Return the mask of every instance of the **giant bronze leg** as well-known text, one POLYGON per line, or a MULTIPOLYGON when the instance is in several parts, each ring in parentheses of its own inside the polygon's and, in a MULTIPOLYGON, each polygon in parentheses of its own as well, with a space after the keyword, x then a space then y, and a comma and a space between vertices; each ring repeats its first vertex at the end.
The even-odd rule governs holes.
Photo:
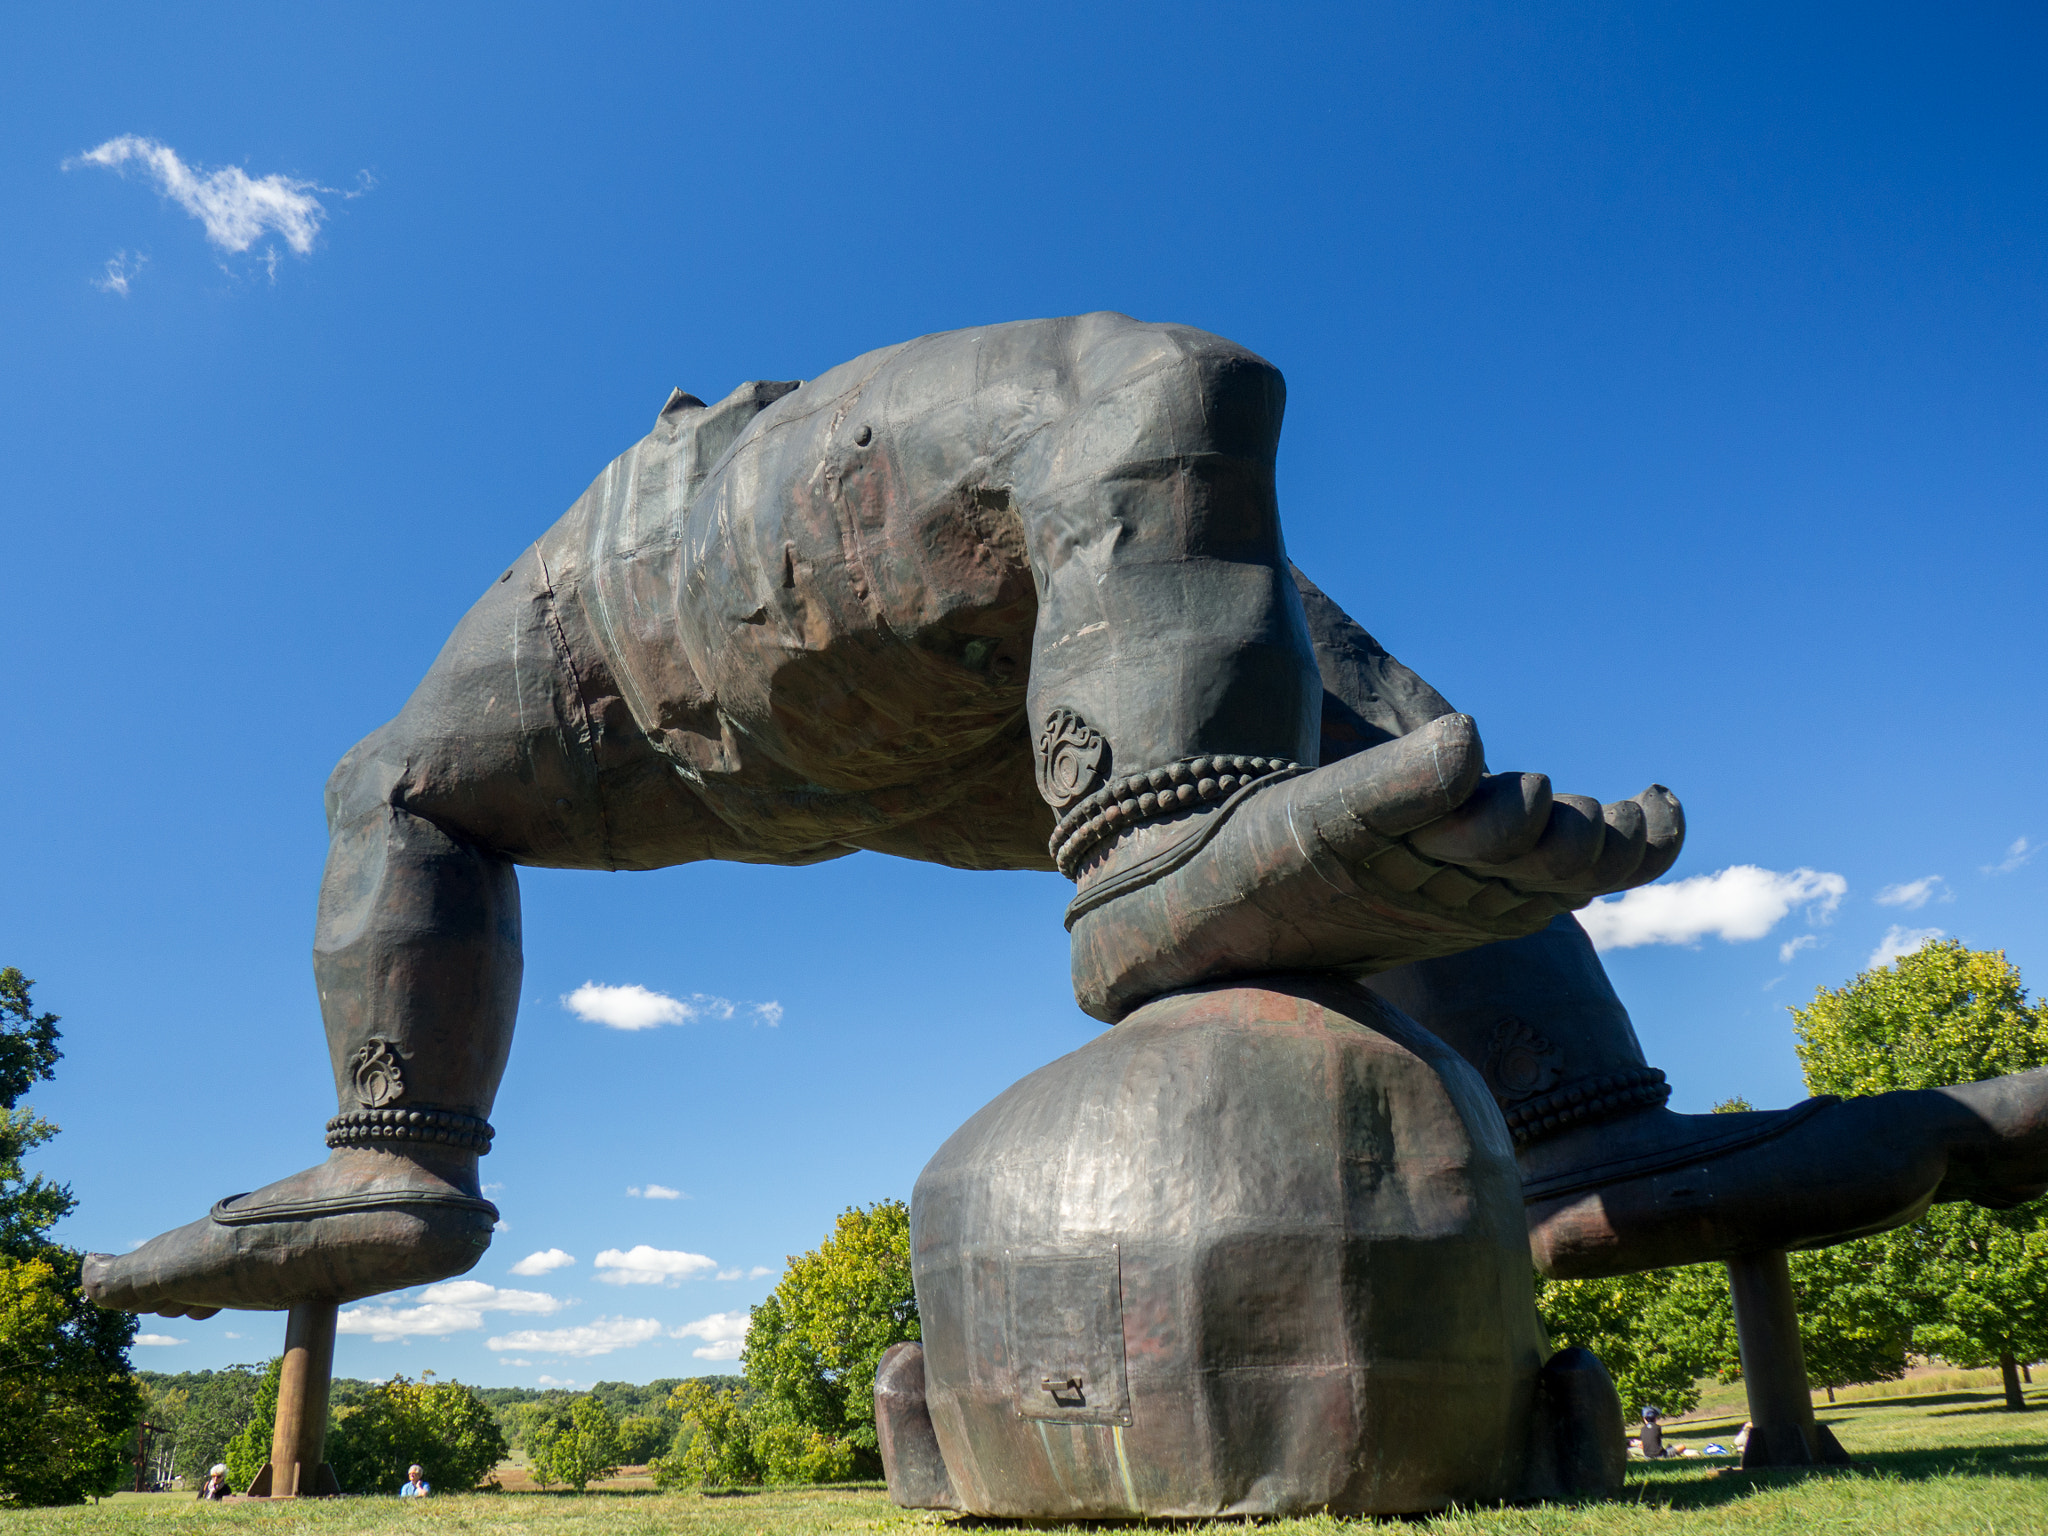
POLYGON ((1029 704, 1041 792, 1059 817, 1051 850, 1078 888, 1068 912, 1076 996, 1085 1011, 1112 1022, 1148 998, 1208 980, 1266 972, 1341 968, 1367 972, 1531 932, 1596 895, 1656 878, 1676 856, 1684 829, 1676 800, 1659 786, 1616 806, 1553 793, 1540 775, 1487 773, 1474 722, 1450 713, 1335 762, 1317 763, 1324 691, 1304 609, 1282 547, 1273 474, 1284 394, 1277 372, 1250 353, 1202 332, 1087 316, 1072 352, 1073 411, 1033 437, 1012 465, 1039 594, 1029 704))
POLYGON ((1376 975, 1368 984, 1459 1050, 1486 1077, 1516 1138, 1535 1260, 1548 1275, 1582 1277, 1728 1259, 1759 1251, 1824 1246, 1910 1222, 1935 1201, 1967 1199, 1998 1207, 2036 1196, 2048 1187, 2048 1069, 1978 1083, 1841 1100, 1825 1096, 1779 1111, 1692 1115, 1670 1112, 1664 1074, 1647 1064, 1629 1020, 1583 930, 1567 916, 1537 935, 1376 975))

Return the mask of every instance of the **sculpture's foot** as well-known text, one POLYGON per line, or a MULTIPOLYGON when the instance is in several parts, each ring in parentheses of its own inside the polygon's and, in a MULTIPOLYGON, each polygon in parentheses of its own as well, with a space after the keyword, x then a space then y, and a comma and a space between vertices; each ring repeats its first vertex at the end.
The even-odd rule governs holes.
POLYGON ((1965 1200, 1994 1209, 2008 1209, 2048 1194, 2048 1068, 1931 1090, 1968 1116, 1973 1131, 1952 1144, 1947 1171, 1933 1198, 1935 1203, 1965 1200))
POLYGON ((207 1217, 158 1236, 127 1255, 88 1254, 82 1274, 87 1297, 104 1308, 202 1318, 221 1308, 276 1310, 307 1300, 347 1301, 466 1272, 488 1247, 498 1212, 478 1191, 474 1155, 423 1150, 415 1156, 345 1146, 334 1151, 326 1162, 257 1191, 220 1201, 207 1217))
POLYGON ((1060 825, 1068 847, 1098 836, 1078 868, 1078 891, 1069 912, 1077 1000, 1093 1016, 1113 1022, 1145 999, 1207 980, 1280 971, 1344 968, 1363 974, 1530 933, 1595 896, 1654 880, 1675 860, 1683 838, 1683 814, 1671 793, 1655 785, 1631 801, 1604 806, 1580 796, 1554 796, 1540 774, 1486 775, 1478 732, 1469 717, 1450 714, 1392 742, 1306 773, 1261 759, 1195 759, 1186 784, 1154 773, 1160 788, 1124 805, 1078 806, 1060 825), (1187 809, 1161 814, 1176 798, 1187 809))
POLYGON ((2048 1069, 1956 1088, 1891 1093, 1845 1100, 1822 1097, 1780 1111, 1688 1116, 1658 1108, 1561 1132, 1520 1152, 1526 1209, 1535 1264, 1552 1278, 1581 1278, 1726 1259, 1765 1250, 1824 1246, 1886 1229, 1916 1218, 1931 1202, 1967 1199, 1995 1206, 2035 1197, 2048 1182, 2048 1069))

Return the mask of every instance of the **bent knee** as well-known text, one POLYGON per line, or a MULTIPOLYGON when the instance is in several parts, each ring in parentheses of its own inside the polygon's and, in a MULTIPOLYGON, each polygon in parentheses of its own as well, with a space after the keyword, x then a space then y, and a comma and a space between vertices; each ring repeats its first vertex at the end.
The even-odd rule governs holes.
POLYGON ((1167 428, 1180 452, 1211 453, 1268 465, 1275 460, 1285 402, 1285 380, 1277 368, 1258 354, 1221 336, 1184 325, 1139 322, 1118 314, 1078 316, 1073 337, 1074 373, 1082 399, 1114 397, 1121 412, 1135 404, 1156 429, 1167 428))

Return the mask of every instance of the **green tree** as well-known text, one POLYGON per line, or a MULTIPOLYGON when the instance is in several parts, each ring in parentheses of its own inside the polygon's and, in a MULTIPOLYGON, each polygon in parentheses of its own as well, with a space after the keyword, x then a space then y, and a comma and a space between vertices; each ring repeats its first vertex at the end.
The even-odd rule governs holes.
POLYGON ((565 1412, 558 1411, 532 1427, 528 1439, 529 1468, 535 1480, 544 1488, 552 1484, 564 1484, 581 1493, 589 1482, 611 1477, 620 1461, 617 1424, 608 1408, 599 1400, 586 1396, 575 1399, 565 1412))
POLYGON ((680 1421, 670 1450, 653 1464, 654 1479, 660 1488, 749 1486, 763 1482, 764 1469, 754 1447, 754 1424, 748 1413, 745 1390, 735 1387, 721 1388, 701 1379, 681 1382, 672 1392, 667 1407, 680 1421))
MULTIPOLYGON (((2029 1002, 2019 972, 2000 951, 1974 951, 1952 940, 1938 942, 1863 973, 1840 989, 1820 989, 1806 1008, 1793 1010, 1798 1048, 1810 1091, 1845 1095, 1928 1088, 1984 1079, 2048 1065, 2048 1006, 2029 1002)), ((2048 1354, 2048 1202, 2036 1200, 2003 1212, 1961 1204, 1937 1206, 1918 1222, 1852 1245, 1863 1263, 1868 1285, 1892 1315, 1910 1320, 1912 1348, 1964 1366, 1999 1363, 2009 1409, 2024 1409, 2018 1363, 2048 1354)))
POLYGON ((1907 1367, 1907 1352, 1913 1336, 1914 1311, 1893 1281, 1887 1265, 1883 1237, 1787 1255, 1809 1384, 1827 1390, 1830 1402, 1839 1386, 1901 1378, 1907 1367))
POLYGON ((1739 1372, 1726 1276, 1718 1265, 1698 1265, 1595 1279, 1537 1280, 1537 1307, 1553 1347, 1584 1346, 1598 1355, 1614 1379, 1626 1416, 1633 1417, 1648 1405, 1673 1415, 1687 1412, 1700 1401, 1699 1378, 1712 1376, 1731 1381, 1739 1372))
POLYGON ((910 1259, 908 1207, 901 1201, 883 1201, 864 1209, 848 1208, 820 1248, 791 1259, 775 1291, 752 1311, 742 1362, 756 1401, 752 1411, 765 1474, 773 1481, 816 1481, 813 1472, 829 1469, 833 1480, 881 1475, 873 1405, 874 1376, 882 1353, 894 1343, 920 1338, 910 1259), (821 1447, 797 1431, 814 1431, 830 1447, 821 1447))
MULTIPOLYGON (((227 1442, 220 1458, 227 1465, 229 1485, 236 1490, 246 1490, 269 1459, 274 1433, 283 1359, 282 1355, 272 1358, 255 1384, 249 1417, 227 1442)), ((199 1468, 199 1475, 203 1477, 205 1468, 199 1468)))
MULTIPOLYGON (((254 1365, 235 1365, 218 1372, 204 1373, 191 1391, 180 1427, 173 1461, 177 1474, 195 1488, 212 1465, 225 1461, 227 1447, 248 1423, 255 1410, 256 1393, 263 1375, 254 1365)), ((264 1428, 262 1442, 267 1453, 269 1428, 264 1428)))
POLYGON ((395 1494, 412 1464, 420 1464, 429 1486, 439 1493, 464 1492, 483 1485, 510 1450, 491 1407, 471 1388, 458 1382, 435 1382, 428 1373, 415 1382, 398 1375, 371 1388, 331 1414, 326 1456, 344 1493, 395 1494))
POLYGON ((142 1402, 126 1351, 137 1330, 134 1316, 94 1308, 79 1288, 82 1254, 49 1241, 48 1230, 77 1205, 68 1188, 26 1171, 24 1159, 58 1130, 19 1102, 35 1082, 49 1080, 59 1059, 57 1015, 34 1012, 30 980, 10 966, 0 970, 0 1502, 21 1506, 75 1503, 116 1489, 128 1475, 126 1448, 142 1402))
POLYGON ((628 1466, 649 1464, 666 1450, 673 1437, 675 1426, 659 1414, 640 1414, 623 1418, 619 1424, 619 1439, 621 1463, 628 1466))

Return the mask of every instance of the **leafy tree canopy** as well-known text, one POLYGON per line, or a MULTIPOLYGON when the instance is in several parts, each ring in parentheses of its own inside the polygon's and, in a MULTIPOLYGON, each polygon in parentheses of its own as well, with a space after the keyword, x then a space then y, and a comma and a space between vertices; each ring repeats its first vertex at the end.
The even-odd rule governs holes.
MULTIPOLYGON (((1934 943, 1860 975, 1840 989, 1820 989, 1806 1009, 1792 1009, 1799 1053, 1811 1091, 1853 1094, 1929 1088, 1980 1080, 2048 1065, 2048 1006, 2029 1002, 2018 971, 2000 951, 1974 951, 1953 940, 1934 943)), ((2023 1408, 2017 1363, 2048 1355, 2048 1202, 2034 1201, 2002 1212, 1956 1203, 1936 1207, 1916 1223, 1834 1250, 1849 1285, 1861 1286, 1863 1317, 1904 1319, 1915 1350, 1965 1366, 2000 1363, 2009 1407, 2023 1408)))
MULTIPOLYGON (((893 1343, 921 1338, 911 1272, 908 1207, 894 1199, 846 1211, 818 1249, 791 1259, 774 1293, 753 1310, 743 1357, 747 1380, 759 1398, 757 1425, 784 1424, 814 1431, 849 1451, 848 1470, 852 1476, 878 1476, 881 1470, 873 1407, 874 1376, 881 1356, 893 1343)), ((799 1462, 817 1463, 822 1452, 791 1452, 799 1462)), ((794 1437, 785 1433, 777 1443, 794 1446, 794 1437)))
POLYGON ((1820 989, 1806 1009, 1792 1009, 1797 1047, 1810 1092, 1861 1095, 1977 1081, 2048 1065, 2048 1006, 2029 1003, 2018 972, 2001 951, 1973 951, 1954 939, 1929 944, 1889 964, 1865 972, 1840 989, 1820 989))
POLYGON ((397 1375, 332 1413, 326 1454, 343 1492, 396 1494, 411 1464, 420 1464, 429 1486, 439 1493, 465 1492, 484 1484, 510 1450, 492 1410, 472 1388, 457 1382, 435 1382, 427 1372, 418 1382, 397 1375))
POLYGON ((558 1410, 531 1428, 527 1438, 529 1471, 542 1488, 561 1483, 581 1492, 589 1482, 611 1477, 621 1460, 617 1423, 604 1403, 588 1395, 576 1398, 565 1412, 558 1410))
POLYGON ((0 970, 0 1501, 17 1505, 74 1503, 110 1491, 122 1481, 127 1438, 139 1414, 141 1399, 126 1352, 137 1330, 133 1315, 101 1311, 87 1300, 79 1286, 82 1255, 48 1241, 48 1230, 77 1205, 67 1188, 26 1172, 24 1158, 58 1131, 18 1101, 35 1082, 49 1079, 59 1058, 56 1015, 35 1013, 29 978, 12 966, 0 970))

